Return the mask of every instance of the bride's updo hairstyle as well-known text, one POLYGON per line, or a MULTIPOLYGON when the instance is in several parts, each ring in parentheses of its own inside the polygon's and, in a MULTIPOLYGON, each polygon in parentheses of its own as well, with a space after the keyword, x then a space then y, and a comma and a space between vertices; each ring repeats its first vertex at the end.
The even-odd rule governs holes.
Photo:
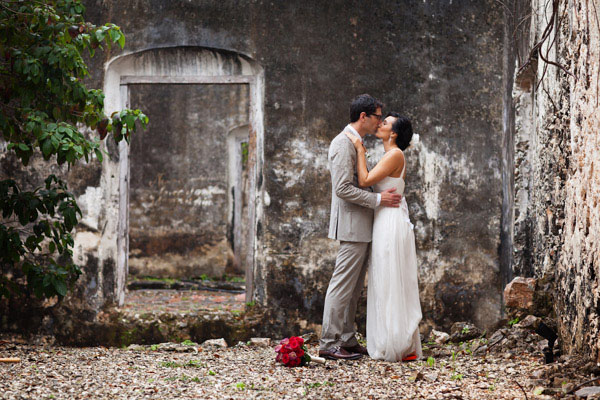
POLYGON ((412 126, 410 120, 396 112, 389 112, 386 117, 391 116, 397 119, 392 125, 392 131, 397 134, 396 143, 398 147, 402 150, 404 150, 409 147, 413 134, 412 126))

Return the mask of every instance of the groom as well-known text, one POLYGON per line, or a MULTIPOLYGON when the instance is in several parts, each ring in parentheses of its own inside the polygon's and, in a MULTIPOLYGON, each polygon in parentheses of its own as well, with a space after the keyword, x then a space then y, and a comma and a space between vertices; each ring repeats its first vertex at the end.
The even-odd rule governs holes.
POLYGON ((329 148, 328 158, 332 184, 332 198, 329 233, 328 237, 341 241, 335 267, 327 292, 325 302, 319 356, 331 359, 356 359, 367 353, 366 349, 356 341, 354 322, 357 304, 363 286, 368 263, 373 221, 373 211, 377 206, 398 207, 401 196, 392 192, 397 189, 392 189, 379 193, 359 188, 356 170, 356 151, 352 142, 344 133, 348 131, 362 139, 367 134, 374 134, 381 123, 383 103, 367 94, 363 94, 353 99, 350 109, 350 124, 333 139, 329 148))

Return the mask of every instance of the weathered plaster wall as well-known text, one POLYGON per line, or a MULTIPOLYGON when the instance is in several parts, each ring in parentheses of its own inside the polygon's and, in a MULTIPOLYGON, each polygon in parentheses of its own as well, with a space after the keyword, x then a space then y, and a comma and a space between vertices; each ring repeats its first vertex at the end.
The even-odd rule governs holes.
MULTIPOLYGON (((338 244, 326 238, 331 188, 325 159, 329 142, 348 122, 349 100, 364 91, 383 99, 385 111, 396 110, 409 116, 421 138, 420 144, 407 152, 408 174, 406 195, 415 227, 422 305, 427 322, 448 327, 454 320, 470 320, 483 327, 493 325, 501 316, 501 286, 498 256, 502 185, 500 169, 502 118, 502 51, 503 11, 497 1, 341 1, 273 2, 136 0, 131 2, 87 0, 88 18, 98 24, 110 21, 121 26, 127 37, 126 52, 131 53, 150 49, 183 46, 233 52, 248 56, 264 69, 264 137, 256 137, 255 149, 260 153, 255 161, 261 173, 257 181, 254 298, 272 310, 274 329, 289 333, 297 331, 288 321, 303 320, 307 323, 320 323, 325 292, 333 267, 338 244)), ((99 179, 82 180, 80 185, 91 216, 94 212, 113 229, 118 215, 118 198, 103 188, 118 186, 118 157, 112 157, 105 166, 99 179)), ((90 61, 90 86, 105 87, 105 64, 119 54, 115 48, 90 61)), ((107 244, 107 255, 100 260, 114 260, 117 252, 107 244)), ((82 247, 82 257, 92 257, 93 251, 82 247)), ((377 154, 375 140, 369 140, 369 147, 377 154)), ((117 238, 104 235, 102 240, 115 242, 117 238)), ((108 109, 120 106, 110 103, 108 109)))
MULTIPOLYGON (((562 343, 566 351, 584 351, 598 359, 600 346, 598 339, 600 331, 599 248, 600 217, 598 201, 600 197, 600 180, 597 168, 600 157, 598 134, 600 127, 599 99, 600 45, 598 12, 600 8, 598 1, 560 2, 558 17, 561 22, 542 50, 549 60, 556 61, 567 69, 573 76, 540 60, 531 64, 533 68, 516 79, 523 84, 515 88, 514 95, 517 112, 517 154, 515 214, 515 273, 551 277, 555 286, 555 310, 558 320, 562 343)), ((532 1, 531 38, 530 46, 537 42, 550 19, 552 7, 544 1, 532 1)))
POLYGON ((256 293, 276 305, 281 321, 292 309, 312 321, 320 322, 325 290, 333 267, 337 245, 325 239, 329 202, 328 174, 326 170, 326 150, 330 141, 348 121, 348 100, 358 93, 367 92, 382 98, 387 110, 397 110, 411 116, 422 143, 407 153, 408 173, 406 194, 415 226, 420 269, 421 298, 426 319, 448 327, 452 320, 470 320, 487 327, 500 317, 500 291, 498 255, 501 183, 499 160, 502 104, 498 95, 501 91, 501 35, 502 13, 494 2, 472 2, 444 3, 428 2, 382 2, 326 8, 305 6, 279 5, 273 11, 272 23, 258 31, 283 40, 257 48, 258 61, 265 63, 266 91, 265 185, 271 201, 265 212, 259 256, 264 295, 258 287, 256 293))
POLYGON ((130 188, 129 271, 135 275, 180 278, 199 277, 203 274, 220 277, 233 262, 233 248, 229 235, 231 224, 229 205, 228 152, 233 151, 241 152, 241 148, 230 149, 226 139, 229 132, 238 127, 248 125, 248 108, 249 98, 248 85, 191 85, 145 84, 129 86, 130 107, 143 109, 149 115, 161 116, 150 120, 147 132, 133 137, 130 150, 130 188))

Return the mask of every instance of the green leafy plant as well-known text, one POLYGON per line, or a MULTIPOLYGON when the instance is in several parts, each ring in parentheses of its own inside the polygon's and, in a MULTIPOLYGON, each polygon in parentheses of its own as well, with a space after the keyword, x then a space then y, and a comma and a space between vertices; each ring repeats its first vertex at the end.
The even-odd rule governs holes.
MULTIPOLYGON (((110 132, 115 143, 124 140, 128 143, 138 124, 145 127, 149 119, 139 110, 125 110, 113 113, 109 118, 104 113, 104 95, 101 90, 87 88, 83 81, 89 72, 82 56, 85 51, 92 57, 97 49, 110 48, 112 44, 124 48, 125 37, 118 26, 111 24, 96 26, 83 20, 85 9, 79 0, 11 0, 3 1, 0 12, 0 130, 8 151, 26 167, 36 154, 46 161, 70 167, 80 161, 102 161, 101 142, 110 132)), ((2 213, 0 224, 0 297, 32 293, 41 299, 56 296, 61 300, 81 274, 81 269, 72 263, 73 230, 82 214, 65 182, 51 174, 44 181, 44 186, 30 190, 22 187, 13 179, 0 180, 0 206, 2 213)))
POLYGON ((432 357, 428 357, 426 361, 427 366, 432 367, 434 367, 435 363, 435 359, 432 357))
POLYGON ((452 374, 451 377, 452 380, 457 380, 459 381, 463 379, 463 374, 459 373, 456 373, 456 372, 452 374))
POLYGON ((470 332, 468 331, 470 331, 468 326, 464 326, 461 331, 462 334, 466 334, 470 332))
POLYGON ((206 364, 198 360, 191 360, 184 364, 185 367, 199 368, 206 367, 206 364))
POLYGON ((182 367, 182 364, 175 362, 169 361, 165 361, 167 362, 161 362, 160 365, 161 367, 172 368, 177 368, 182 367))
POLYGON ((513 319, 509 321, 508 320, 508 325, 511 326, 511 327, 519 322, 519 317, 517 317, 513 319))
POLYGON ((154 344, 150 346, 150 350, 154 351, 158 350, 159 346, 156 344, 154 344))
POLYGON ((234 276, 223 273, 221 276, 220 280, 222 281, 231 282, 245 282, 245 277, 241 276, 234 276))
POLYGON ((536 387, 533 392, 534 395, 538 396, 543 394, 545 388, 543 387, 536 387))
POLYGON ((209 376, 215 376, 216 374, 217 373, 211 370, 209 370, 208 373, 209 376))
POLYGON ((188 346, 196 346, 199 344, 188 339, 187 339, 180 343, 183 345, 188 346))

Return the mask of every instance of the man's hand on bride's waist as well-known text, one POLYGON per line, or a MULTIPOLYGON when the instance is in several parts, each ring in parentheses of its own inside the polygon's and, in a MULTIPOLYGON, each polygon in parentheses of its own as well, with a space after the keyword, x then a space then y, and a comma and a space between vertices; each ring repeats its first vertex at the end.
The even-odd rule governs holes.
POLYGON ((385 190, 380 193, 381 195, 381 199, 380 206, 387 207, 395 207, 395 208, 399 207, 399 206, 402 196, 393 192, 397 191, 396 190, 396 188, 391 188, 385 190))

